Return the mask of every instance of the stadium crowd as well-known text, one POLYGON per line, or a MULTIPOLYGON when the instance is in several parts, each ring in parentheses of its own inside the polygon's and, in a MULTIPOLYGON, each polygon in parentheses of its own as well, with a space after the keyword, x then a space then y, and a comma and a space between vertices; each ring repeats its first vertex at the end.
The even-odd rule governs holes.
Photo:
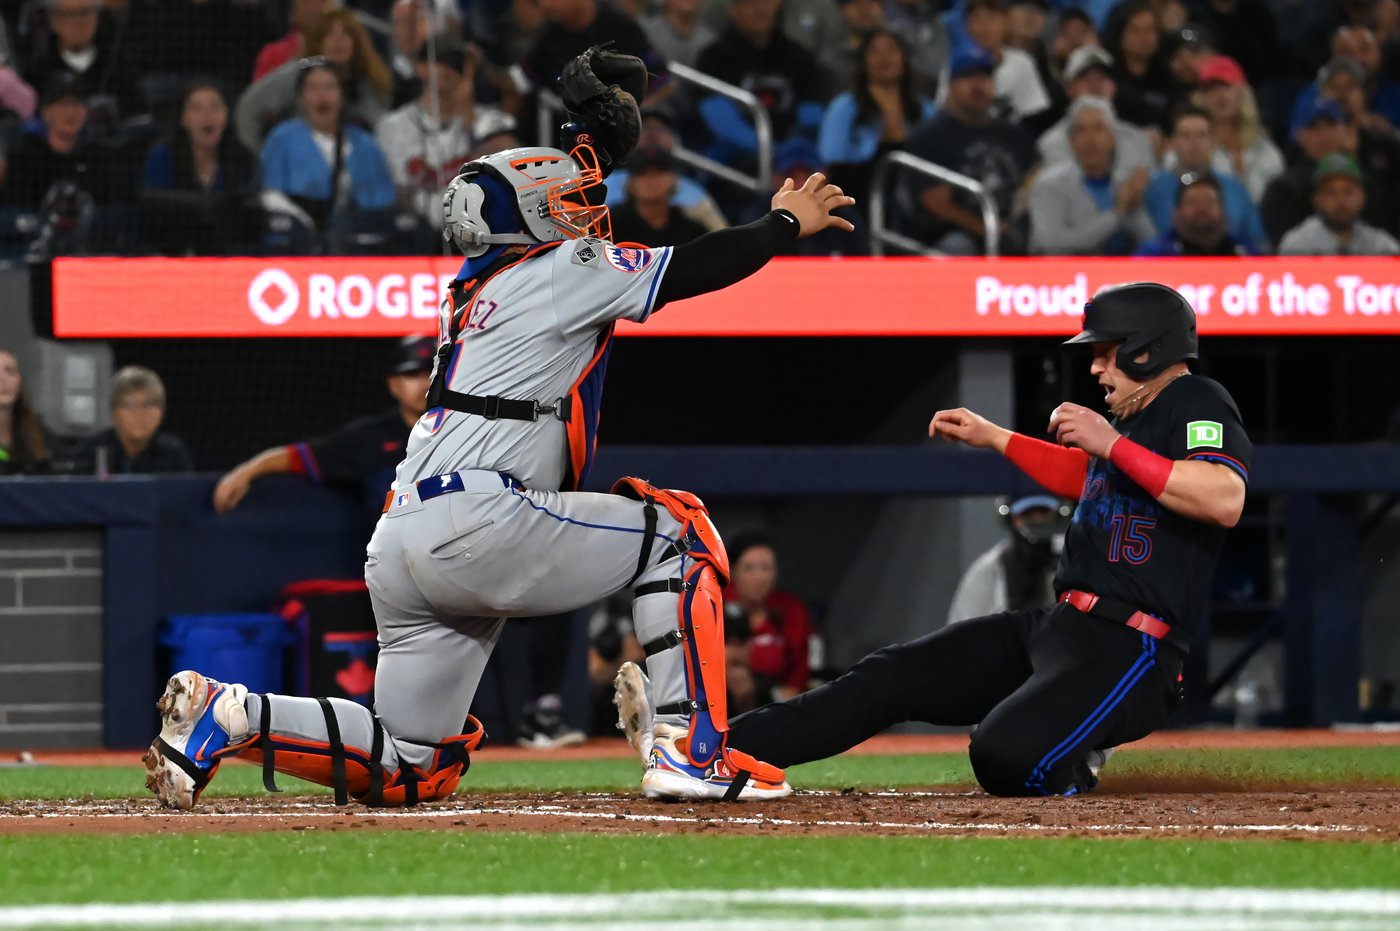
MULTIPOLYGON (((773 180, 823 170, 860 199, 855 218, 866 235, 875 164, 900 149, 979 182, 995 203, 1002 253, 1059 255, 1393 254, 1399 250, 1400 1, 1391 0, 370 0, 5 0, 0 3, 0 258, 38 260, 71 253, 424 253, 442 249, 435 230, 441 190, 463 162, 477 155, 539 140, 541 92, 567 59, 598 41, 644 58, 653 74, 642 149, 610 185, 621 239, 658 246, 760 213, 767 197, 687 166, 676 145, 752 175, 762 137, 738 103, 673 75, 674 62, 752 92, 771 120, 773 180)), ((987 246, 983 210, 969 191, 901 169, 884 191, 890 224, 942 253, 979 255, 987 246)), ((866 253, 869 235, 803 240, 808 254, 866 253)))

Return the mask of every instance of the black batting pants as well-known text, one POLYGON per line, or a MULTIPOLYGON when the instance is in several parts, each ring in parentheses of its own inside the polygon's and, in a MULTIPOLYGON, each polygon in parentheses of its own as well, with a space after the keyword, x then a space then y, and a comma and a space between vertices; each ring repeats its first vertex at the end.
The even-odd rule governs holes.
POLYGON ((1004 796, 1063 795, 1092 790, 1098 782, 1087 766, 1090 752, 1139 739, 1162 725, 1179 701, 1183 652, 1133 629, 1083 613, 1065 604, 1050 608, 1004 613, 956 623, 926 637, 874 651, 836 680, 813 691, 744 714, 732 720, 729 745, 783 767, 834 756, 898 723, 913 721, 949 726, 975 726, 968 752, 977 781, 990 794, 1004 796))

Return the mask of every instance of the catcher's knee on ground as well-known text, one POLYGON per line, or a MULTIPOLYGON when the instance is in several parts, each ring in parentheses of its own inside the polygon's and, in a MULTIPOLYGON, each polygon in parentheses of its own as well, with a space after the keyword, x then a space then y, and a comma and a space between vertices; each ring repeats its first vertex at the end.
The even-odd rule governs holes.
POLYGON ((1092 790, 1098 782, 1088 768, 1089 746, 1056 747, 1049 752, 1041 745, 1027 742, 1022 734, 1010 733, 1004 728, 983 726, 974 731, 969 748, 969 758, 979 785, 991 795, 1007 797, 1076 794, 1092 790))
POLYGON ((435 743, 390 737, 377 718, 361 705, 341 699, 309 699, 272 695, 249 695, 249 722, 258 722, 243 741, 230 746, 227 752, 263 766, 264 784, 271 791, 278 791, 271 774, 275 771, 334 789, 336 804, 346 805, 351 799, 373 807, 409 806, 450 796, 470 764, 470 752, 476 749, 485 734, 478 720, 468 716, 463 733, 435 743), (400 759, 395 742, 434 748, 426 766, 414 766, 400 759))

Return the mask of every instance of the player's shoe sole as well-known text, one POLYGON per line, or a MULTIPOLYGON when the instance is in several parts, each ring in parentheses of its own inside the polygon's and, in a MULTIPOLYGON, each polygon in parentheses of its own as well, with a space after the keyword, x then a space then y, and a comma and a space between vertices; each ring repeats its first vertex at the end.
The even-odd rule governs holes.
POLYGON ((187 669, 171 677, 157 705, 163 723, 158 737, 142 757, 146 770, 146 785, 164 807, 187 810, 193 807, 204 787, 217 769, 220 752, 228 746, 231 734, 244 735, 249 730, 245 702, 248 692, 244 685, 222 683, 187 669), (170 756, 171 752, 181 755, 189 765, 205 774, 204 783, 197 783, 194 777, 170 756))
POLYGON ((618 709, 619 720, 617 726, 624 734, 628 742, 638 753, 643 766, 648 766, 653 742, 653 712, 647 694, 648 679, 635 663, 627 662, 622 665, 614 680, 615 691, 613 700, 618 709))

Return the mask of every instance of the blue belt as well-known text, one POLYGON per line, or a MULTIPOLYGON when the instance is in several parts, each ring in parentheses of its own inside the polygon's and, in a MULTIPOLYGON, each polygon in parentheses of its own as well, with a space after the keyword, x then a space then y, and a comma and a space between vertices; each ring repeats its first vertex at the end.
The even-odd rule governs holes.
MULTIPOLYGON (((502 489, 513 488, 522 491, 524 487, 513 476, 503 472, 489 472, 485 470, 473 470, 467 473, 453 472, 427 478, 414 483, 420 501, 426 501, 444 495, 468 490, 464 474, 473 476, 472 489, 480 491, 494 490, 489 487, 483 488, 476 476, 494 475, 500 480, 502 489)), ((393 506, 397 498, 406 493, 392 488, 386 495, 384 509, 385 513, 393 506)))

